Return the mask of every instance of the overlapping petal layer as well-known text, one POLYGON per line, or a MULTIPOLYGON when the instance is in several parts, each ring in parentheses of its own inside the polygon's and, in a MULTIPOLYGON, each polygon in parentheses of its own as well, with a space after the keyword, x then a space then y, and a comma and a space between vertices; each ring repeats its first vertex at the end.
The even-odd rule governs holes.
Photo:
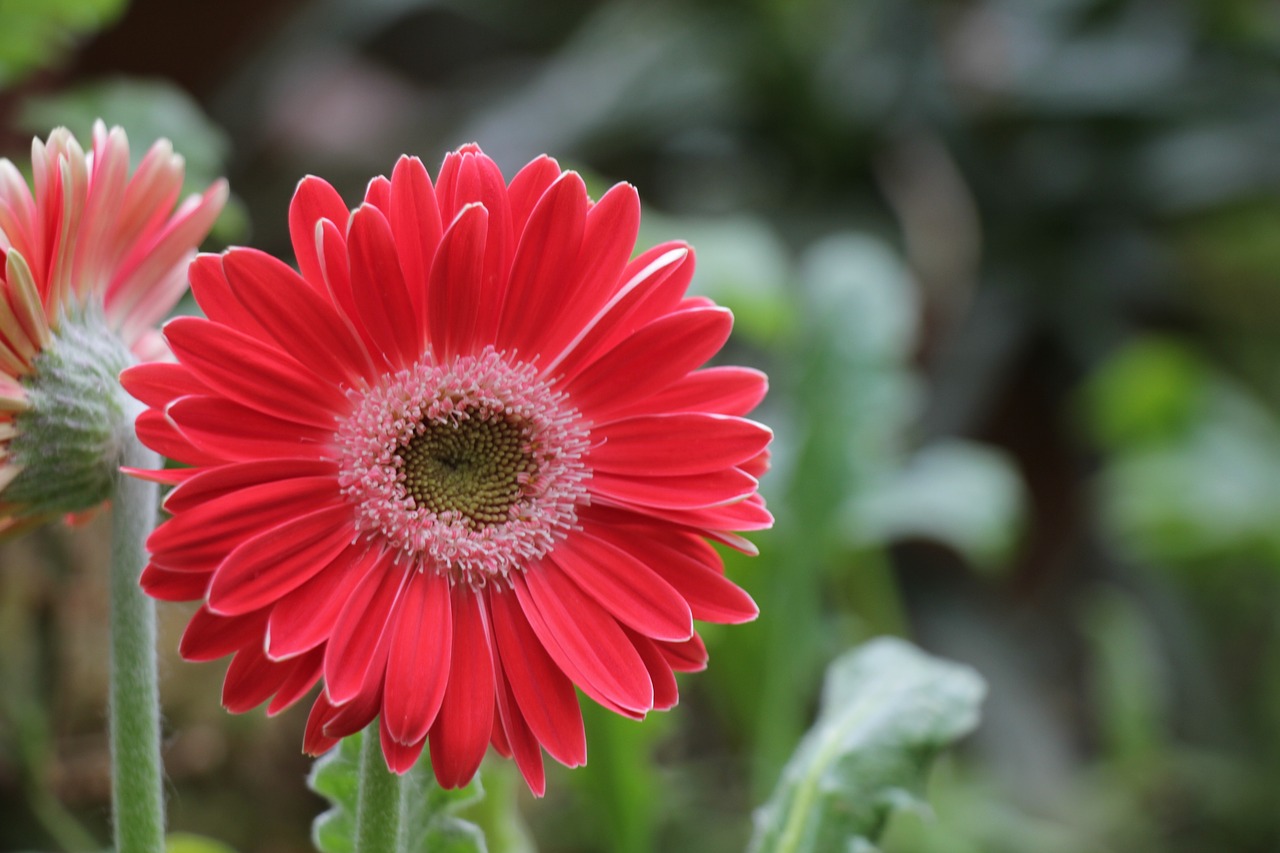
POLYGON ((685 295, 695 259, 687 245, 666 243, 632 258, 640 214, 635 189, 622 183, 592 203, 580 178, 543 156, 505 183, 495 164, 473 145, 447 156, 436 185, 416 158, 401 158, 390 179, 376 178, 353 213, 321 178, 301 181, 288 216, 299 272, 262 253, 243 248, 195 260, 191 283, 208 319, 181 318, 165 328, 179 364, 143 364, 125 373, 126 388, 151 408, 138 422, 143 441, 193 469, 150 474, 177 484, 165 504, 173 516, 153 534, 143 584, 157 598, 203 600, 183 639, 182 654, 200 660, 233 653, 224 700, 235 711, 273 697, 268 713, 276 713, 320 681, 303 746, 315 753, 378 719, 382 747, 392 770, 407 770, 428 744, 437 778, 446 787, 467 783, 489 744, 514 758, 534 792, 544 789, 542 751, 571 767, 587 760, 576 688, 611 710, 634 718, 676 704, 674 672, 701 669, 707 657, 693 621, 743 622, 757 613, 749 596, 726 578, 712 540, 752 551, 738 532, 761 529, 772 521, 756 490, 772 434, 745 416, 765 394, 765 377, 745 368, 704 366, 730 335, 730 313, 685 295))

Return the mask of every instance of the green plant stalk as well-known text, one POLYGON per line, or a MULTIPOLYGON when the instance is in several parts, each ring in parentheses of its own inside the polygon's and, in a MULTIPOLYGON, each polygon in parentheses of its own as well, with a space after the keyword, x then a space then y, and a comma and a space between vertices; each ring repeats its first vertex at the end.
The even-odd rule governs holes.
POLYGON ((405 807, 404 784, 402 778, 389 770, 382 754, 377 728, 371 724, 362 738, 355 834, 355 853, 390 853, 404 849, 404 840, 402 833, 403 816, 405 807))
MULTIPOLYGON (((116 472, 113 485, 110 596, 110 622, 111 642, 109 727, 112 762, 114 848, 121 853, 161 853, 164 849, 164 808, 160 746, 159 703, 156 652, 156 604, 139 587, 139 577, 146 560, 145 542, 157 522, 158 485, 116 472)), ((160 463, 158 455, 141 445, 133 431, 130 417, 122 436, 121 463, 132 468, 158 468, 160 463)))

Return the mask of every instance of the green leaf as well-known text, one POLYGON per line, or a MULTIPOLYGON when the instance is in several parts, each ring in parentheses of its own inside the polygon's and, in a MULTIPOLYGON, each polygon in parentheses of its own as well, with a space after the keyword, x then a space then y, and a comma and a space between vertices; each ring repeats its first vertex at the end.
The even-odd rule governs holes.
POLYGON ((234 849, 219 841, 198 835, 186 833, 172 833, 166 837, 166 853, 237 853, 234 849))
POLYGON ((858 542, 873 544, 912 536, 933 539, 955 549, 977 567, 991 571, 1003 565, 1015 546, 1021 526, 1025 496, 1022 482, 1007 455, 991 448, 961 440, 943 440, 922 448, 901 468, 856 496, 849 508, 849 526, 858 542))
POLYGON ((42 0, 38 3, 27 0, 0 0, 0 88, 7 87, 35 69, 56 64, 64 53, 74 46, 77 40, 110 23, 120 15, 126 5, 125 0, 42 0))
POLYGON ((751 851, 758 853, 822 853, 829 851, 872 851, 891 813, 902 808, 926 808, 921 793, 927 768, 940 750, 976 727, 986 683, 972 668, 934 658, 900 640, 881 638, 858 647, 835 661, 828 670, 818 719, 789 761, 770 800, 758 811, 751 851))
MULTIPOLYGON (((484 795, 478 776, 466 787, 454 790, 443 789, 437 784, 426 760, 422 760, 404 777, 410 799, 403 829, 407 839, 404 853, 487 853, 483 832, 473 824, 455 816, 456 812, 473 804, 484 795)), ((313 825, 313 843, 321 853, 351 853, 354 845, 355 815, 357 805, 361 732, 349 737, 316 761, 308 780, 308 787, 331 802, 332 808, 317 817, 313 825)))

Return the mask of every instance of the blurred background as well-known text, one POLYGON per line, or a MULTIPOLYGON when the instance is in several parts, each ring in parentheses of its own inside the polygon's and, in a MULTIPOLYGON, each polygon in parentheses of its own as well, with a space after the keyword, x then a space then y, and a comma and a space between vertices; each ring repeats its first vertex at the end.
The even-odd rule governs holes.
MULTIPOLYGON (((473 810, 494 851, 736 851, 814 712, 824 665, 851 645, 881 633, 908 637, 933 654, 974 665, 991 685, 980 729, 934 768, 927 791, 933 813, 895 816, 882 845, 888 853, 1275 852, 1280 841, 1280 7, 1269 0, 476 0, 0 0, 0 152, 27 161, 31 137, 64 123, 86 140, 94 116, 125 126, 137 154, 163 134, 186 156, 192 190, 225 173, 235 196, 207 248, 245 242, 289 259, 286 206, 302 174, 324 175, 352 201, 403 152, 420 155, 433 174, 447 149, 476 140, 509 175, 543 151, 582 172, 597 195, 618 179, 636 184, 645 207, 642 244, 683 236, 699 250, 695 288, 736 311, 736 334, 721 359, 766 369, 773 389, 757 417, 775 428, 774 469, 762 485, 778 521, 754 559, 729 556, 729 573, 759 601, 762 617, 747 627, 708 626, 709 672, 682 680, 680 706, 638 725, 588 707, 589 766, 551 774, 546 800, 533 802, 503 762, 485 764, 486 802, 473 810)), ((103 730, 106 530, 101 521, 77 532, 53 527, 0 547, 0 850, 93 850, 107 837, 107 754, 103 730)), ((189 608, 160 606, 171 823, 250 853, 307 851, 310 821, 325 805, 303 785, 310 762, 298 753, 307 702, 276 719, 228 716, 218 705, 223 664, 184 664, 174 654, 189 608)))

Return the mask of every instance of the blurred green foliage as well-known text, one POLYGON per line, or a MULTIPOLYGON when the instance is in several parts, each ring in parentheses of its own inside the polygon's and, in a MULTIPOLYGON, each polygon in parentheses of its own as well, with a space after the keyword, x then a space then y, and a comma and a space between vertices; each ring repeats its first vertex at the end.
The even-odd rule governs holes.
POLYGON ((87 37, 95 30, 110 23, 121 14, 127 5, 126 0, 0 0, 0 89, 10 86, 35 70, 56 64, 75 44, 77 39, 87 37))
MULTIPOLYGON (((510 173, 543 150, 595 177, 635 182, 646 205, 643 243, 684 236, 699 250, 695 288, 734 309, 739 324, 723 360, 765 368, 773 388, 758 417, 775 428, 774 469, 762 484, 779 524, 756 539, 760 557, 726 554, 729 573, 759 601, 762 617, 750 626, 705 626, 710 670, 681 682, 682 705, 639 725, 587 707, 590 761, 584 769, 552 773, 546 800, 520 803, 541 851, 741 851, 751 832, 747 814, 766 797, 814 718, 823 670, 846 649, 877 634, 898 634, 980 671, 991 687, 979 730, 937 767, 927 791, 934 817, 895 816, 879 842, 888 853, 1267 852, 1280 848, 1280 441, 1280 84, 1280 11, 1271 0, 799 0, 567 0, 529 5, 508 0, 318 0, 290 5, 264 1, 239 19, 252 36, 238 52, 190 35, 183 52, 209 73, 194 94, 219 131, 194 121, 179 147, 197 169, 227 150, 231 184, 254 218, 253 245, 288 258, 285 205, 301 174, 321 173, 352 199, 403 151, 432 160, 474 139, 510 173)), ((102 828, 93 772, 96 694, 80 660, 92 646, 93 612, 73 571, 87 556, 50 533, 0 559, 0 793, 0 845, 75 847, 102 828), (56 836, 70 812, 89 826, 56 836)), ((304 825, 319 803, 288 799, 302 718, 229 720, 216 714, 218 668, 170 665, 165 698, 178 739, 172 758, 175 826, 278 852, 306 844, 278 827, 304 825)), ((38 107, 8 113, 48 125, 118 114, 138 146, 152 127, 178 140, 188 112, 158 89, 117 89, 97 74, 191 72, 144 63, 156 39, 180 38, 132 18, 100 37, 137 62, 79 70, 38 107)), ((468 809, 496 851, 529 850, 529 837, 508 819, 519 785, 503 764, 485 768, 488 797, 468 809)))

